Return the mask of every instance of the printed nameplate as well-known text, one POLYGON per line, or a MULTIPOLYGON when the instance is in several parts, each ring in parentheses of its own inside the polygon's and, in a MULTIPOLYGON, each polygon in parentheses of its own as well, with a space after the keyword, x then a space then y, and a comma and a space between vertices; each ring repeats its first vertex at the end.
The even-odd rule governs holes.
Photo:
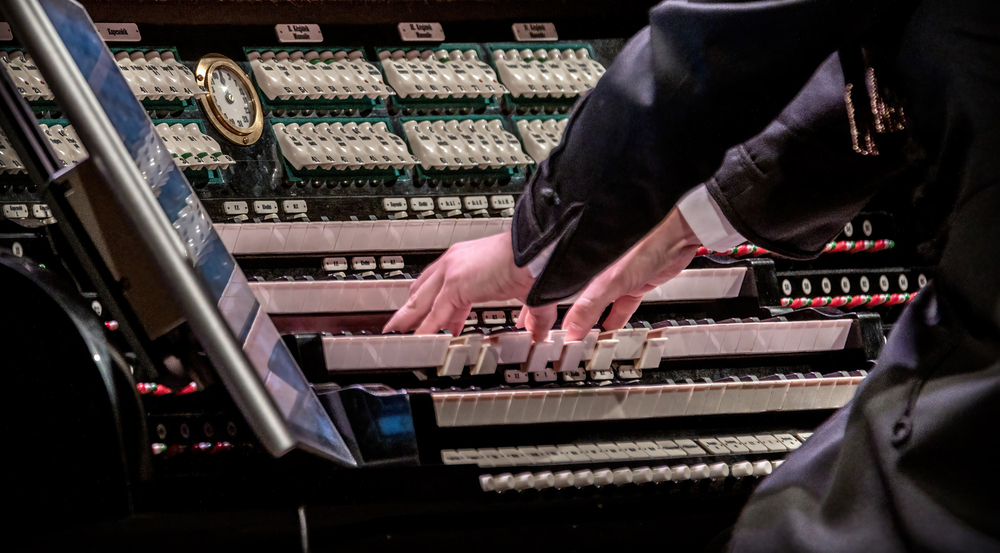
POLYGON ((100 35, 105 42, 137 42, 141 41, 141 36, 137 25, 133 23, 94 23, 100 35))
POLYGON ((276 34, 279 42, 284 43, 318 43, 323 41, 323 36, 319 25, 315 24, 279 24, 275 26, 276 34))
POLYGON ((402 40, 408 42, 441 42, 445 40, 442 24, 434 22, 405 22, 398 24, 398 29, 402 40))
POLYGON ((512 25, 513 33, 517 41, 558 41, 558 35, 554 23, 516 23, 512 25))

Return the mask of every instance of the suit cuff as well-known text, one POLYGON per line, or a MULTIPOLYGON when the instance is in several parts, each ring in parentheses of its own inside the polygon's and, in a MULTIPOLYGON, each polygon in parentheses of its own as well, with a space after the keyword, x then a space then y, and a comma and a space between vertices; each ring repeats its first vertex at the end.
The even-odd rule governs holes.
POLYGON ((700 184, 684 195, 677 203, 677 207, 694 233, 706 248, 713 251, 725 251, 746 242, 745 238, 735 230, 723 213, 718 204, 709 192, 705 184, 700 184))

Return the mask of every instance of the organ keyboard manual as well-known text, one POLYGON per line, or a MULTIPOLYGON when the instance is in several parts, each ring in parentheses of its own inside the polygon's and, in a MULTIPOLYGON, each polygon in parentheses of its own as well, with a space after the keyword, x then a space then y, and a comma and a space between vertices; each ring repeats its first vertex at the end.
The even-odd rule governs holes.
POLYGON ((928 281, 904 199, 881 193, 811 262, 791 262, 749 243, 724 252, 702 251, 676 278, 649 291, 625 329, 593 329, 582 341, 568 342, 557 324, 541 342, 516 326, 522 305, 516 300, 475 304, 460 335, 381 333, 423 270, 453 244, 509 231, 516 202, 539 163, 558 145, 575 101, 596 85, 627 39, 644 25, 650 1, 556 3, 481 1, 153 2, 28 0, 2 3, 6 23, 0 26, 0 285, 6 309, 0 337, 11 382, 14 522, 25 529, 21 549, 139 549, 424 550, 436 548, 591 550, 627 546, 700 550, 733 522, 751 492, 836 409, 851 401, 902 309, 928 281))

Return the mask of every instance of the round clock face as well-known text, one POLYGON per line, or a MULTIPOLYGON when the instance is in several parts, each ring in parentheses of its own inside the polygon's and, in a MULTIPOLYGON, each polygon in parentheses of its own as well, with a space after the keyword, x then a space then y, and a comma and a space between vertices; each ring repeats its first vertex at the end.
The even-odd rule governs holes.
POLYGON ((212 72, 209 89, 212 93, 212 100, 220 114, 232 127, 240 129, 249 129, 256 115, 254 103, 247 88, 229 68, 219 67, 212 72))
POLYGON ((258 140, 262 132, 263 120, 258 97, 249 78, 236 63, 224 56, 216 54, 209 54, 200 60, 196 69, 196 79, 208 91, 200 100, 203 109, 206 113, 208 122, 228 141, 241 145, 250 145, 258 140))

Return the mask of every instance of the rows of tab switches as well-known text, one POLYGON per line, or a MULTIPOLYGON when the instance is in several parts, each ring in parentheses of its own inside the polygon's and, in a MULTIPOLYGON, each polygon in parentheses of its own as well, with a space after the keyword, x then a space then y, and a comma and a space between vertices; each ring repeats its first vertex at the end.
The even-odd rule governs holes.
POLYGON ((499 168, 520 166, 525 167, 536 162, 524 153, 517 138, 505 130, 500 119, 453 119, 449 120, 410 120, 403 123, 404 131, 411 147, 425 169, 442 169, 499 168))
MULTIPOLYGON (((337 313, 383 311, 396 311, 406 303, 414 278, 400 278, 389 280, 361 280, 349 279, 315 280, 250 282, 250 286, 264 310, 272 314, 301 313, 337 313)), ((643 302, 712 300, 735 297, 739 294, 746 271, 745 266, 713 269, 686 269, 675 278, 648 291, 643 298, 643 302)), ((517 300, 487 302, 474 305, 475 308, 519 307, 522 303, 517 300)), ((347 261, 343 259, 343 270, 338 263, 327 269, 333 271, 346 271, 347 261)), ((560 305, 570 305, 576 297, 563 300, 560 305)))
POLYGON ((438 427, 450 427, 623 420, 706 415, 795 411, 839 408, 850 401, 866 374, 864 370, 820 375, 816 373, 783 375, 778 374, 762 378, 749 376, 687 382, 641 385, 452 391, 440 391, 431 393, 438 427))
POLYGON ((117 65, 133 93, 138 99, 163 100, 184 100, 204 96, 208 90, 198 83, 192 71, 185 65, 175 58, 174 53, 170 51, 136 51, 130 52, 122 51, 115 54, 117 65))
MULTIPOLYGON (((87 153, 71 125, 55 125, 39 124, 40 128, 48 140, 52 148, 63 167, 77 164, 87 158, 87 153)), ((20 173, 25 171, 23 164, 4 132, 0 129, 0 172, 7 173, 20 173)))
POLYGON ((497 492, 553 489, 617 486, 632 484, 655 484, 713 479, 756 477, 765 477, 784 462, 780 459, 775 460, 739 461, 729 464, 722 462, 709 464, 699 463, 690 465, 682 464, 670 466, 605 468, 555 472, 547 471, 534 472, 490 474, 479 475, 480 488, 485 492, 497 492))
POLYGON ((0 172, 12 174, 21 173, 26 171, 22 162, 4 131, 0 128, 0 172))
POLYGON ((473 49, 448 51, 443 49, 435 51, 427 50, 393 51, 385 50, 379 53, 387 79, 401 97, 452 98, 470 98, 499 96, 507 92, 506 88, 499 83, 496 74, 490 66, 480 60, 478 52, 473 49))
POLYGON ((534 160, 539 163, 547 158, 552 149, 559 143, 569 118, 547 119, 517 120, 516 125, 524 141, 525 148, 534 160))
POLYGON ((588 50, 584 48, 574 49, 553 49, 548 50, 540 49, 534 50, 526 49, 494 50, 493 55, 501 80, 515 97, 571 97, 579 95, 594 87, 605 71, 604 66, 591 58, 588 50))
POLYGON ((441 451, 442 462, 447 465, 474 464, 482 468, 521 466, 581 464, 614 461, 641 461, 731 455, 782 453, 796 450, 813 433, 799 432, 794 435, 786 433, 698 438, 694 439, 653 440, 632 442, 586 443, 516 447, 465 449, 446 449, 441 451))
POLYGON ((171 124, 165 123, 159 123, 155 128, 177 166, 183 169, 203 170, 226 169, 235 164, 235 160, 230 156, 223 153, 219 144, 216 140, 201 131, 200 127, 195 123, 184 125, 180 123, 171 124))
POLYGON ((28 55, 20 51, 14 51, 10 52, 0 51, 0 63, 8 73, 21 94, 27 101, 46 100, 54 100, 54 95, 35 64, 28 55))
POLYGON ((305 169, 310 170, 321 169, 326 170, 406 168, 416 165, 420 161, 411 154, 400 137, 390 132, 385 122, 378 121, 373 124, 369 122, 329 122, 297 124, 273 123, 273 129, 283 156, 296 170, 305 169))
POLYGON ((516 331, 493 334, 468 334, 453 338, 449 335, 400 335, 323 336, 322 341, 328 370, 358 370, 437 367, 438 376, 460 376, 468 365, 470 374, 492 374, 498 365, 519 364, 522 372, 533 373, 547 370, 550 362, 555 372, 576 371, 582 367, 588 371, 607 371, 615 361, 631 362, 638 370, 658 368, 662 359, 735 355, 768 355, 804 352, 834 351, 843 349, 853 322, 850 318, 823 320, 789 321, 780 317, 775 320, 735 320, 719 323, 709 320, 705 322, 657 328, 634 328, 603 332, 593 330, 581 341, 565 342, 566 330, 552 330, 545 341, 532 342, 529 332, 516 331))
POLYGON ((366 61, 362 51, 321 51, 291 51, 253 51, 248 56, 255 80, 263 94, 271 100, 297 100, 383 98, 396 94, 391 88, 385 84, 377 67, 366 61))

